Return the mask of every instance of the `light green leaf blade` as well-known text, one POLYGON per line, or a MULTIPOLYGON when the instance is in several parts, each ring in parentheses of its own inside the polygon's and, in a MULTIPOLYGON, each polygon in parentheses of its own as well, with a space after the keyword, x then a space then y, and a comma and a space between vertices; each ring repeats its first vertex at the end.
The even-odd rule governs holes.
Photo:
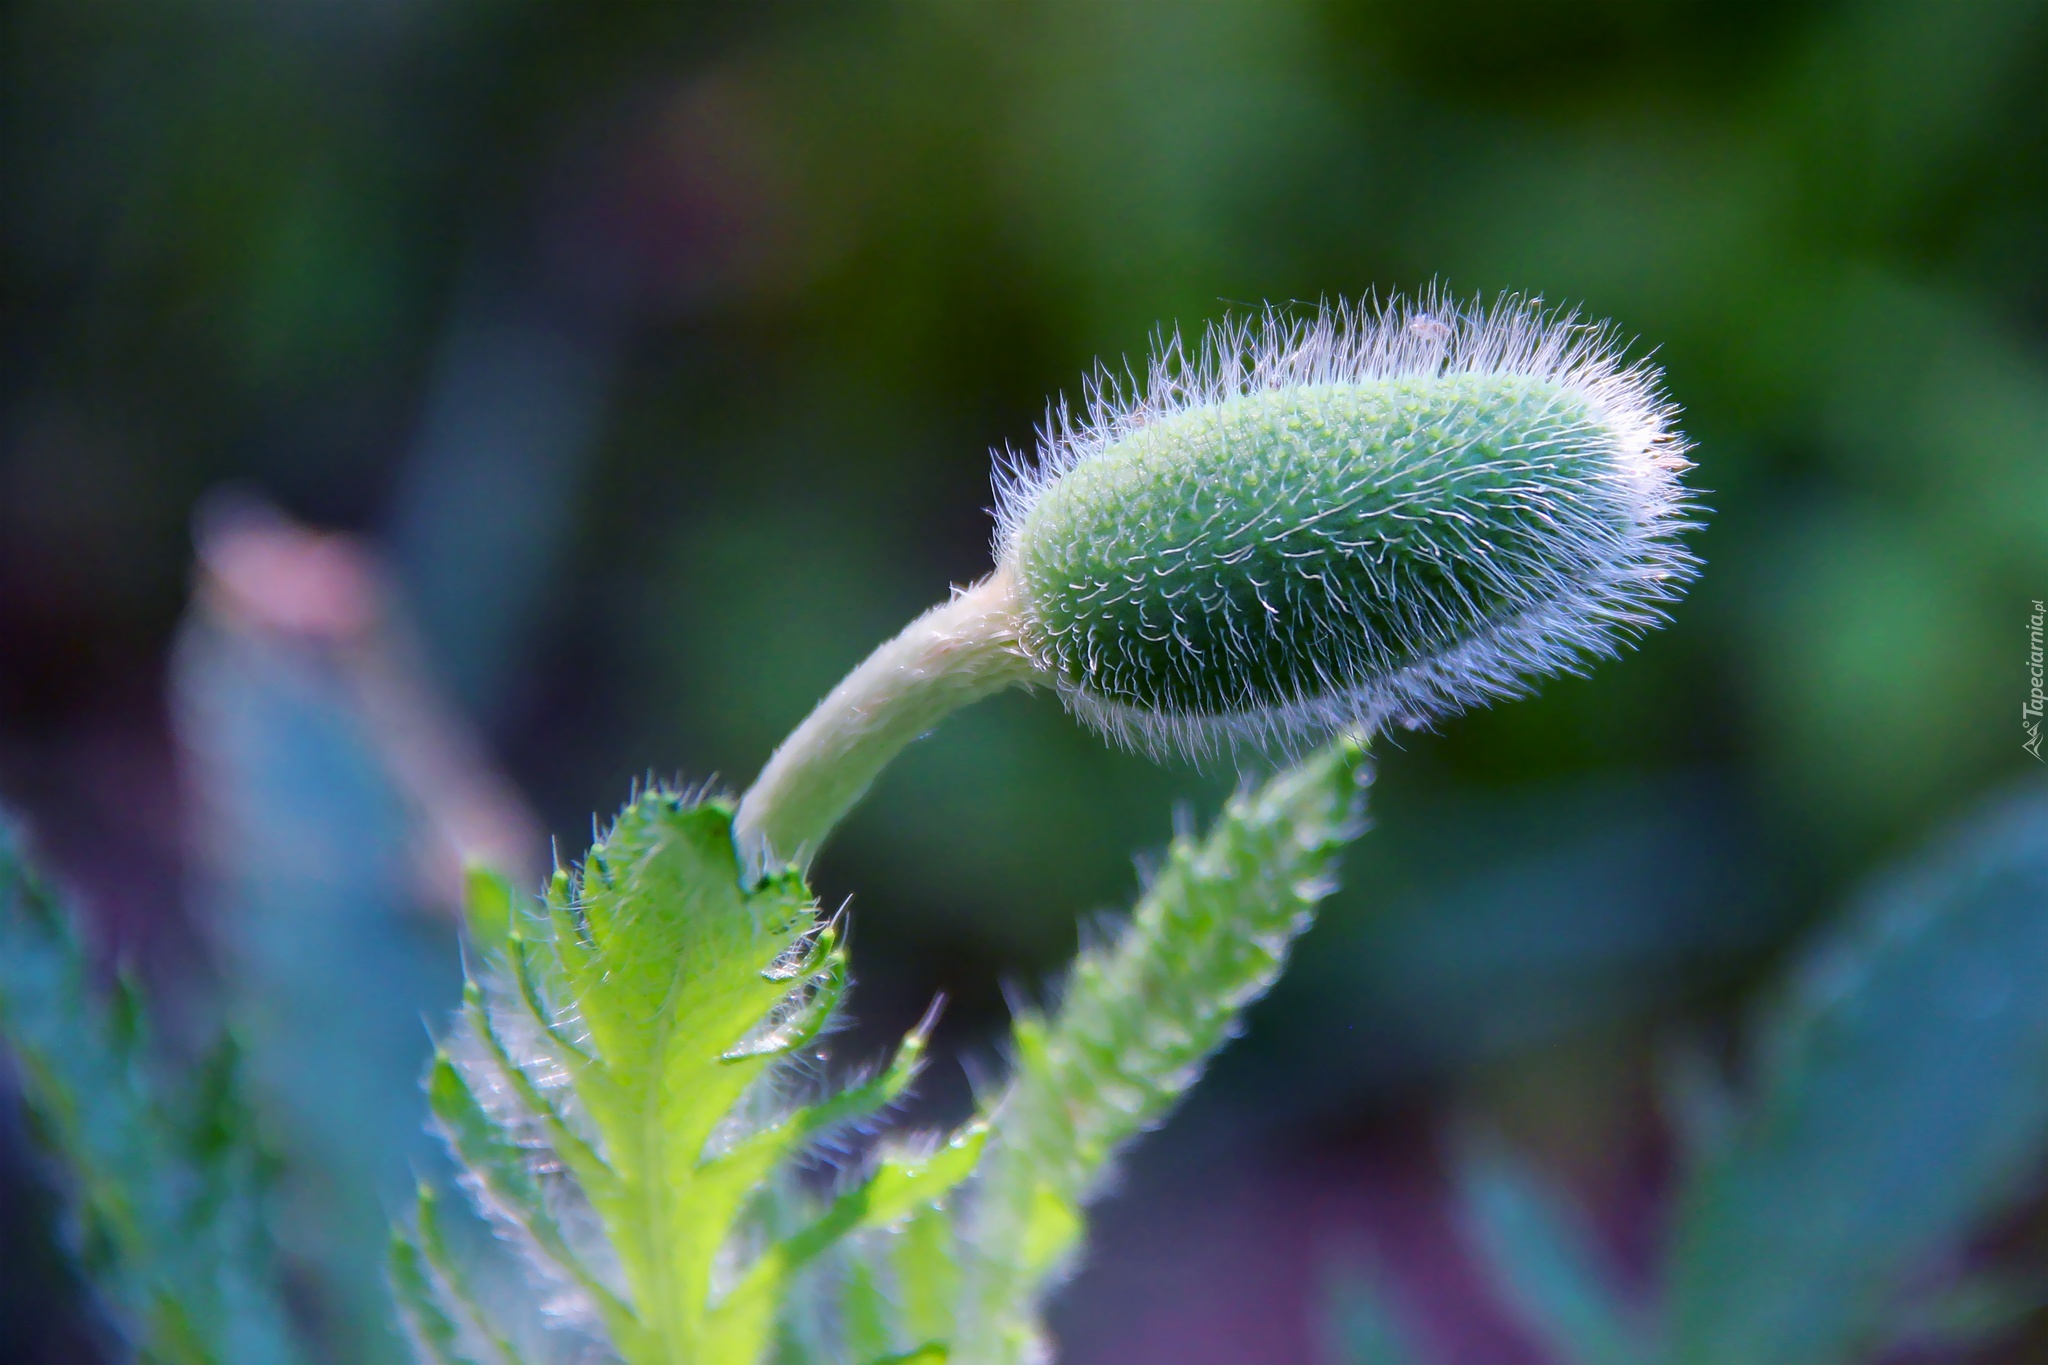
POLYGON ((620 813, 575 874, 558 874, 538 903, 506 902, 501 928, 494 883, 480 878, 472 886, 476 969, 456 1029, 427 1077, 430 1107, 487 1211, 515 1229, 539 1281, 566 1276, 592 1308, 595 1328, 626 1365, 683 1360, 749 1365, 766 1357, 787 1277, 846 1232, 884 1220, 899 1172, 888 1162, 798 1236, 773 1243, 728 1284, 751 1212, 790 1159, 829 1128, 873 1114, 902 1095, 923 1056, 923 1029, 873 1078, 808 1105, 793 1102, 777 1078, 793 1061, 813 1054, 848 985, 839 927, 822 922, 804 883, 792 872, 742 886, 725 804, 657 790, 640 795, 620 813))
POLYGON ((517 896, 511 885, 501 874, 477 864, 465 871, 464 922, 472 944, 481 951, 494 952, 502 949, 513 927, 517 896))
POLYGON ((1332 890, 1337 853, 1358 831, 1366 752, 1346 739, 1232 800, 1205 839, 1177 839, 1118 942, 1082 954, 1065 985, 1063 1003, 1050 1020, 1020 1017, 1012 1031, 1013 1078, 986 1111, 992 1130, 989 1154, 962 1217, 968 1269, 956 1355, 980 1363, 1029 1359, 1037 1349, 1036 1300, 1070 1267, 1086 1227, 1083 1212, 1118 1149, 1165 1117, 1214 1053, 1235 1033, 1244 1009, 1270 987, 1319 902, 1332 890))
POLYGON ((387 1261, 389 1281, 402 1328, 422 1365, 478 1365, 462 1348, 462 1330, 453 1311, 444 1303, 420 1247, 410 1234, 395 1228, 387 1261))
POLYGON ((869 1360, 864 1365, 944 1365, 950 1358, 949 1348, 942 1342, 931 1342, 906 1352, 891 1354, 869 1360))
POLYGON ((403 1329, 420 1359, 439 1365, 525 1365, 520 1352, 494 1324, 473 1293, 464 1270, 451 1247, 438 1195, 423 1182, 418 1189, 412 1228, 394 1228, 387 1264, 388 1281, 403 1329))
POLYGON ((888 1245, 890 1267, 897 1289, 897 1300, 904 1334, 917 1341, 950 1341, 957 1330, 956 1306, 962 1274, 953 1221, 946 1206, 934 1204, 916 1212, 897 1230, 888 1245))
POLYGON ((971 1124, 934 1152, 921 1155, 894 1153, 885 1155, 867 1177, 839 1195, 819 1218, 771 1246, 712 1315, 709 1359, 737 1359, 741 1343, 765 1336, 781 1292, 795 1272, 861 1228, 883 1228, 943 1199, 974 1171, 989 1136, 985 1125, 971 1124))

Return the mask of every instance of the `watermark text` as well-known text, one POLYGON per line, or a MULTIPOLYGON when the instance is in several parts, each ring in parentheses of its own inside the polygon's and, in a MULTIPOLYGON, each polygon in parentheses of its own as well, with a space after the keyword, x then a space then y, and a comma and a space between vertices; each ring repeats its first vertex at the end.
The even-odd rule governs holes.
POLYGON ((2038 599, 2031 602, 2032 611, 2029 620, 2029 647, 2027 664, 2030 681, 2028 697, 2023 705, 2022 718, 2024 736, 2023 749, 2038 761, 2044 761, 2042 750, 2044 704, 2048 704, 2048 696, 2044 696, 2044 620, 2048 620, 2048 606, 2038 599))

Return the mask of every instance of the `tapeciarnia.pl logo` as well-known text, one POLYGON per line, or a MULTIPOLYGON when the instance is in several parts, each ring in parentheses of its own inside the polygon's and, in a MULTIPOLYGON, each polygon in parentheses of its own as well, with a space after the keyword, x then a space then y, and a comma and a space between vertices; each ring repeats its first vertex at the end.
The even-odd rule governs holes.
POLYGON ((2039 599, 2032 601, 2032 613, 2029 620, 2029 642, 2028 665, 2030 688, 2028 698, 2023 705, 2024 750, 2040 761, 2044 761, 2042 751, 2042 721, 2044 708, 2044 660, 2044 618, 2048 618, 2048 607, 2039 599))

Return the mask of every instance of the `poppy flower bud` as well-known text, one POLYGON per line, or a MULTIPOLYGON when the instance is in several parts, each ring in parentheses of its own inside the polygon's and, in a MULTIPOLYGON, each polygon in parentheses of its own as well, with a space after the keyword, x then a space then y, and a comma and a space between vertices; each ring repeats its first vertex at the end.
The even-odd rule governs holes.
POLYGON ((1000 491, 998 564, 1012 575, 1021 647, 1079 717, 1107 735, 1156 753, 1305 742, 1335 731, 1421 724, 1474 703, 1523 692, 1535 678, 1611 653, 1629 632, 1652 623, 1695 568, 1676 536, 1686 525, 1683 442, 1654 368, 1621 361, 1611 330, 1549 315, 1518 299, 1469 313, 1430 298, 1424 305, 1327 309, 1306 320, 1265 319, 1212 328, 1192 358, 1169 341, 1141 386, 1099 380, 1081 419, 1056 409, 1035 464, 1011 471, 1000 491))
POLYGON ((999 470, 995 573, 914 622, 849 675, 780 748, 740 806, 736 828, 752 867, 807 858, 891 756, 951 710, 1009 685, 1050 682, 1076 716, 1109 737, 1156 754, 1302 745, 1343 730, 1364 737, 1389 723, 1414 727, 1614 652, 1631 634, 1656 623, 1697 567, 1678 535, 1689 526, 1684 442, 1654 366, 1624 360, 1613 330, 1513 298, 1470 310, 1434 293, 1417 304, 1335 306, 1298 320, 1277 312, 1212 327, 1191 355, 1174 336, 1159 349, 1143 382, 1098 373, 1081 416, 1054 408, 1035 459, 999 470))

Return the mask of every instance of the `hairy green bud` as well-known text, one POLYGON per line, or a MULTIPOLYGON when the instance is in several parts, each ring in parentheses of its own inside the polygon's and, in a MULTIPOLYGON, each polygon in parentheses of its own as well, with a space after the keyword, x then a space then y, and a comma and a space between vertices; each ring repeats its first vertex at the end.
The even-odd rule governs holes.
POLYGON ((1014 577, 1021 646, 1081 718, 1109 735, 1149 750, 1200 752, 1247 743, 1293 746, 1337 730, 1418 724, 1477 702, 1524 691, 1531 679, 1612 651, 1629 630, 1649 624, 1694 568, 1675 536, 1684 524, 1683 447, 1652 368, 1621 363, 1610 330, 1549 316, 1518 300, 1468 314, 1430 298, 1423 307, 1325 310, 1302 322, 1278 316, 1213 328, 1191 358, 1175 339, 1164 346, 1142 388, 1099 379, 1082 420, 1054 411, 1036 465, 1012 470, 1001 491, 998 561, 1014 577))
POLYGON ((1536 679, 1615 652, 1633 633, 1656 623, 1697 566, 1678 538, 1689 525, 1683 440, 1654 366, 1624 361, 1614 332, 1512 297, 1481 310, 1432 293, 1416 304, 1336 306, 1299 319, 1279 312, 1211 327, 1193 351, 1168 338, 1142 380, 1098 372, 1080 415, 1054 407, 1035 459, 999 467, 995 573, 919 619, 846 678, 778 751, 740 807, 736 828, 751 869, 806 859, 891 756, 953 708, 1015 683, 1050 682, 1075 715, 1109 737, 1155 754, 1301 747, 1335 733, 1421 725, 1474 704, 1525 692, 1536 679))

